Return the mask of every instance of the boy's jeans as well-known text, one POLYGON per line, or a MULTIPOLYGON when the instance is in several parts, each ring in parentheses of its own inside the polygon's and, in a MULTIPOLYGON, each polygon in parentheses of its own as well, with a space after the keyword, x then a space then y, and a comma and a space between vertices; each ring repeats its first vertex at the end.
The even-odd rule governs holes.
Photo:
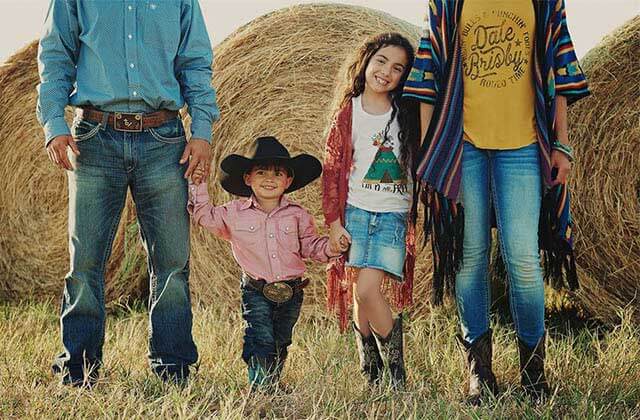
POLYGON ((184 130, 179 119, 174 119, 157 128, 138 133, 127 133, 114 130, 106 125, 85 121, 74 121, 73 131, 81 154, 71 159, 75 169, 68 174, 69 194, 69 227, 70 270, 66 277, 61 312, 62 339, 64 350, 56 359, 53 367, 56 372, 66 371, 63 381, 82 381, 83 367, 95 370, 100 366, 105 332, 104 271, 129 188, 135 202, 142 239, 147 251, 150 277, 149 320, 149 357, 152 369, 159 374, 184 374, 184 368, 197 361, 197 350, 192 338, 192 316, 188 281, 189 273, 189 218, 186 210, 187 196, 187 182, 183 177, 185 168, 178 163, 185 146, 184 130))
POLYGON ((243 317, 246 323, 242 356, 248 367, 249 383, 259 385, 267 385, 278 380, 288 353, 288 347, 292 341, 293 329, 299 317, 304 295, 304 290, 296 290, 292 298, 287 302, 280 304, 272 302, 265 298, 262 292, 255 289, 250 285, 243 284, 241 289, 243 317))
POLYGON ((472 144, 465 142, 463 151, 462 174, 462 197, 465 219, 464 223, 463 262, 461 270, 456 279, 456 298, 464 340, 471 343, 489 329, 490 289, 488 277, 488 263, 490 248, 491 209, 494 208, 499 234, 501 251, 505 262, 509 280, 509 297, 512 314, 518 336, 529 346, 535 346, 544 333, 544 289, 538 242, 538 228, 541 206, 541 179, 537 143, 515 150, 483 150, 475 148, 472 144))

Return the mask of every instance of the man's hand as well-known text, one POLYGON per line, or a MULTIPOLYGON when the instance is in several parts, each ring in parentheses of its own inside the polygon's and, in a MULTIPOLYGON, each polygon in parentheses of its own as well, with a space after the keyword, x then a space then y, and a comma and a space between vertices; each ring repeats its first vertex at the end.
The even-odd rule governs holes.
POLYGON ((68 170, 74 170, 69 160, 67 153, 67 147, 71 148, 72 152, 78 157, 80 153, 75 141, 71 135, 62 135, 54 138, 47 146, 47 152, 50 160, 60 168, 68 170))
POLYGON ((552 183, 552 187, 559 184, 566 184, 572 167, 572 165, 568 157, 562 152, 557 150, 553 150, 551 154, 551 167, 557 169, 557 174, 555 178, 552 183))
POLYGON ((204 172, 201 179, 207 180, 209 176, 211 163, 210 152, 210 145, 206 140, 193 138, 187 144, 179 163, 182 164, 189 162, 188 167, 185 173, 184 177, 189 178, 199 166, 204 170, 204 172))

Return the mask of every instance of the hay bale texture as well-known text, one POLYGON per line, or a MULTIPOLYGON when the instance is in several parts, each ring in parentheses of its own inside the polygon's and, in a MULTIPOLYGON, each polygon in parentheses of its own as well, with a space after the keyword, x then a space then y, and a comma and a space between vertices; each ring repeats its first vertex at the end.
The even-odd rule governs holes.
POLYGON ((636 310, 635 320, 640 323, 640 16, 636 16, 605 39, 585 56, 582 63, 590 83, 592 95, 571 107, 569 116, 571 142, 575 147, 577 161, 572 176, 573 206, 577 229, 576 245, 581 287, 576 296, 583 307, 594 317, 609 324, 617 322, 619 307, 630 307, 636 310))
MULTIPOLYGON (((230 153, 247 153, 253 139, 261 135, 275 135, 295 154, 306 152, 322 158, 325 132, 331 117, 331 106, 344 62, 369 35, 396 30, 416 42, 419 35, 419 28, 384 13, 361 7, 324 4, 291 7, 265 15, 239 29, 215 48, 214 81, 222 117, 214 127, 213 168, 217 168, 221 159, 230 153)), ((0 177, 4 180, 0 189, 0 221, 3 231, 0 240, 0 299, 42 298, 61 295, 63 277, 68 266, 66 221, 67 215, 67 190, 64 172, 50 164, 43 148, 42 133, 34 114, 38 79, 36 61, 37 44, 33 43, 9 59, 0 71, 0 177)), ((214 238, 202 229, 194 229, 192 239, 192 289, 195 299, 203 303, 238 303, 239 272, 226 242, 214 238)), ((107 278, 107 300, 144 296, 146 280, 143 252, 136 236, 134 210, 130 201, 116 240, 107 278)), ((320 183, 316 182, 291 197, 311 210, 323 232, 320 183)), ((431 265, 431 256, 420 256, 418 260, 417 291, 419 306, 428 302, 431 265)), ((312 284, 307 290, 307 302, 324 303, 324 264, 309 264, 312 284)), ((218 185, 219 174, 216 170, 211 177, 209 189, 214 203, 222 203, 232 198, 218 185)))

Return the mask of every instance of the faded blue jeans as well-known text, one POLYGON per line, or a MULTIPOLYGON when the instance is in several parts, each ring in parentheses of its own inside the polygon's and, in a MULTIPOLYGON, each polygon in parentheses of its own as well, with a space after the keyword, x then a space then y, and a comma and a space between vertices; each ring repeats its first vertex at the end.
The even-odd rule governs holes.
POLYGON ((186 168, 178 163, 186 145, 184 130, 179 119, 174 119, 157 128, 138 133, 127 133, 114 130, 104 124, 76 120, 71 128, 81 155, 72 157, 74 170, 68 173, 69 196, 69 232, 70 270, 66 276, 61 312, 61 323, 63 351, 55 360, 53 368, 55 372, 64 372, 63 381, 74 382, 81 380, 87 368, 97 370, 101 364, 105 327, 104 274, 111 247, 125 202, 127 190, 131 191, 135 204, 141 235, 146 250, 150 277, 149 320, 149 357, 152 368, 156 373, 182 375, 189 365, 197 361, 197 350, 192 338, 192 317, 189 286, 189 218, 186 210, 187 196, 187 182, 183 177, 186 168))
POLYGON ((544 333, 544 287, 538 241, 538 229, 541 206, 542 186, 537 143, 515 150, 482 150, 465 141, 462 162, 462 203, 464 207, 464 232, 462 268, 456 278, 456 300, 464 339, 471 343, 489 330, 489 311, 491 303, 488 270, 490 247, 491 211, 494 207, 502 254, 508 274, 510 307, 518 336, 529 346, 535 346, 544 333))

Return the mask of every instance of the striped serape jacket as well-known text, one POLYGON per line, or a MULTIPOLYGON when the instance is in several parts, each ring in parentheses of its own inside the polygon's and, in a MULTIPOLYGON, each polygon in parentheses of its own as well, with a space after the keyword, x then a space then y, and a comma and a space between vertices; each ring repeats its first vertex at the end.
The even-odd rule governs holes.
MULTIPOLYGON (((433 117, 418 159, 416 198, 420 196, 425 204, 424 234, 432 236, 434 267, 433 300, 435 304, 442 302, 444 291, 453 292, 455 278, 462 261, 464 214, 459 199, 461 180, 463 140, 463 84, 461 42, 457 27, 463 7, 463 0, 429 0, 430 29, 421 40, 412 71, 406 83, 403 97, 434 105, 433 117)), ((555 287, 562 287, 566 283, 572 290, 578 287, 574 255, 569 190, 564 184, 551 188, 552 177, 551 151, 555 136, 556 95, 566 96, 568 105, 589 94, 587 82, 579 65, 567 27, 564 0, 532 0, 534 4, 536 23, 534 63, 536 127, 544 188, 539 234, 539 244, 542 252, 546 279, 555 287)), ((419 200, 414 199, 414 212, 419 200)))

